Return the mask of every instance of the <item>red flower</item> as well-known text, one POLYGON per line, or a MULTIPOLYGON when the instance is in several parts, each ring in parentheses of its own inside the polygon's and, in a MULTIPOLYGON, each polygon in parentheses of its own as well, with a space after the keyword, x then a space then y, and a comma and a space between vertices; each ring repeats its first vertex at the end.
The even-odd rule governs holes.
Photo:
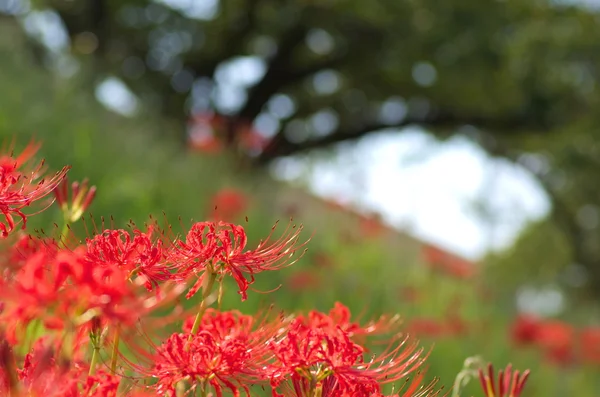
POLYGON ((357 322, 351 321, 351 313, 349 308, 337 301, 327 315, 316 310, 310 311, 306 318, 300 315, 296 317, 296 321, 303 324, 308 327, 322 330, 335 332, 340 329, 351 337, 363 335, 372 335, 386 333, 395 330, 394 326, 399 325, 399 316, 388 317, 383 315, 378 321, 368 321, 365 325, 361 325, 357 322))
POLYGON ((250 154, 257 154, 263 151, 267 146, 270 140, 256 130, 248 123, 243 123, 236 126, 236 136, 238 145, 243 149, 250 154))
POLYGON ((378 216, 374 214, 367 216, 359 215, 359 228, 363 236, 367 238, 375 238, 380 236, 386 231, 386 227, 382 223, 378 216))
POLYGON ((243 301, 247 298, 247 289, 254 281, 254 274, 266 271, 271 271, 290 266, 299 259, 289 260, 303 244, 297 245, 302 226, 296 229, 295 225, 285 230, 281 237, 274 241, 269 241, 276 226, 272 228, 271 234, 264 240, 260 242, 254 250, 245 250, 247 242, 247 237, 243 227, 230 224, 219 223, 220 228, 217 232, 217 237, 222 245, 218 256, 222 266, 217 267, 218 272, 231 274, 237 283, 243 301))
POLYGON ((580 338, 581 356, 584 362, 591 364, 600 365, 600 327, 596 327, 592 327, 586 328, 581 331, 580 338))
POLYGON ((198 332, 190 337, 191 320, 183 327, 188 331, 184 334, 173 334, 159 347, 153 360, 156 364, 148 372, 158 379, 157 392, 173 392, 179 381, 186 380, 202 388, 210 385, 220 397, 224 388, 228 388, 237 397, 242 389, 249 396, 249 386, 265 379, 264 369, 271 356, 267 342, 281 332, 280 322, 269 324, 258 321, 253 317, 242 314, 236 311, 224 312, 209 309, 204 315, 198 332))
POLYGON ((71 184, 71 199, 69 202, 68 179, 66 176, 61 183, 57 187, 54 191, 57 203, 60 207, 66 222, 74 222, 81 218, 84 213, 89 207, 95 196, 96 192, 96 187, 94 186, 89 187, 87 178, 81 183, 76 181, 71 184))
POLYGON ((92 267, 85 258, 83 250, 79 249, 72 251, 65 249, 61 250, 47 249, 36 253, 27 258, 22 266, 12 279, 0 281, 0 298, 4 303, 4 309, 0 316, 0 321, 8 325, 7 330, 15 337, 18 327, 27 325, 32 319, 40 319, 47 329, 63 329, 66 323, 74 327, 82 327, 97 318, 106 323, 131 325, 141 316, 153 309, 162 301, 156 297, 148 298, 138 291, 139 286, 128 281, 125 274, 117 267, 92 267))
MULTIPOLYGON (((274 395, 278 395, 276 389, 281 385, 289 382, 299 391, 307 380, 317 382, 316 386, 322 388, 330 387, 332 396, 351 395, 379 395, 381 384, 393 382, 406 376, 418 368, 424 361, 423 350, 417 348, 417 344, 405 338, 398 343, 395 348, 390 348, 380 355, 373 356, 368 362, 364 361, 365 349, 350 339, 351 334, 340 327, 334 328, 329 326, 328 322, 312 321, 308 323, 305 319, 299 318, 293 321, 284 337, 272 342, 272 348, 277 360, 270 370, 270 376, 274 395)), ((344 325, 344 316, 340 320, 344 325)), ((392 343, 398 341, 394 338, 392 343)), ((284 388, 290 389, 289 385, 284 388)))
POLYGON ((216 234, 216 224, 212 222, 196 222, 190 229, 186 236, 185 242, 180 240, 175 243, 175 245, 168 255, 168 261, 172 263, 176 271, 175 275, 178 280, 185 280, 194 275, 198 277, 194 285, 191 287, 186 296, 189 300, 199 290, 203 283, 205 274, 208 266, 212 264, 213 260, 219 249, 218 240, 216 234))
POLYGON ((133 239, 130 233, 125 230, 105 230, 100 234, 86 241, 87 247, 86 260, 94 266, 107 267, 115 267, 128 273, 127 278, 135 276, 143 279, 148 290, 158 287, 158 284, 172 278, 170 267, 166 264, 162 241, 152 238, 153 228, 149 227, 147 232, 143 232, 137 229, 133 230, 133 239))
MULTIPOLYGON (((59 345, 53 346, 41 341, 35 344, 34 349, 24 357, 22 368, 16 368, 15 360, 12 349, 8 351, 6 341, 0 343, 0 358, 0 395, 7 395, 17 397, 78 397, 82 396, 91 397, 116 397, 120 381, 119 377, 100 371, 94 375, 88 375, 89 366, 78 360, 70 360, 65 357, 60 357, 57 353, 60 349, 59 345), (2 360, 2 356, 8 359, 12 363, 2 360), (2 378, 8 380, 3 383, 2 378)), ((127 393, 128 396, 142 396, 138 393, 127 393)))
POLYGON ((248 199, 242 192, 234 189, 222 189, 214 195, 211 201, 211 209, 214 209, 213 217, 217 220, 227 221, 231 221, 242 215, 246 210, 248 206, 248 199))
POLYGON ((559 364, 567 364, 573 360, 574 331, 573 327, 565 323, 558 321, 550 321, 542 323, 537 335, 537 342, 543 349, 547 357, 553 362, 559 364))
POLYGON ((28 258, 38 252, 50 249, 55 250, 59 248, 53 239, 47 238, 37 238, 22 232, 13 234, 8 238, 0 241, 0 279, 8 280, 12 278, 15 272, 21 268, 28 258))
POLYGON ((528 369, 522 373, 512 370, 512 366, 509 364, 505 369, 498 372, 498 382, 496 383, 495 373, 492 364, 489 364, 486 372, 480 368, 479 373, 480 381, 486 397, 519 397, 524 387, 530 373, 528 369))
POLYGON ((222 151, 223 145, 217 137, 219 131, 224 128, 224 120, 218 115, 207 113, 201 113, 193 116, 192 120, 190 120, 188 131, 188 141, 189 147, 193 150, 200 151, 206 153, 218 153, 222 151))
POLYGON ((287 229, 280 238, 274 241, 269 241, 276 226, 274 226, 269 236, 258 244, 257 248, 246 251, 247 237, 243 227, 228 223, 199 222, 193 225, 184 242, 178 242, 170 256, 170 260, 174 262, 179 277, 187 278, 192 274, 197 274, 199 278, 188 293, 188 298, 195 294, 201 286, 207 271, 221 275, 230 274, 235 280, 244 301, 247 297, 247 290, 254 281, 254 274, 265 271, 276 270, 292 265, 297 259, 293 261, 288 260, 306 243, 297 245, 302 226, 296 229, 295 225, 287 229))
POLYGON ((460 279, 467 279, 471 278, 475 275, 477 270, 475 264, 447 252, 433 245, 425 245, 422 247, 424 260, 427 264, 433 268, 460 279))
POLYGON ((12 153, 0 156, 0 210, 5 218, 5 223, 0 222, 0 235, 5 238, 15 227, 15 222, 12 215, 20 217, 23 223, 22 229, 26 227, 26 215, 21 211, 34 202, 43 198, 50 194, 62 180, 65 176, 70 167, 65 167, 49 179, 42 178, 44 169, 44 160, 36 166, 23 169, 29 161, 39 149, 40 145, 31 142, 23 151, 20 155, 15 158, 12 153))
POLYGON ((539 319, 531 315, 522 314, 517 317, 511 327, 510 331, 512 339, 517 345, 527 345, 537 342, 540 328, 542 323, 539 319))

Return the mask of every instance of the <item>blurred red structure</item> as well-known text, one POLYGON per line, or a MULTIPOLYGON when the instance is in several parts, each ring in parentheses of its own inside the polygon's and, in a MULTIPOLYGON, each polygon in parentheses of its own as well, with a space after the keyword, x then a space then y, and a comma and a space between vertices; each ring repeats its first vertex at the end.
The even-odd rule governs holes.
POLYGON ((432 268, 460 279, 469 279, 475 276, 476 274, 477 267, 471 262, 454 254, 448 252, 436 246, 429 244, 424 244, 422 248, 423 261, 432 268))
POLYGON ((538 332, 538 343, 544 352, 546 357, 553 362, 559 364, 570 364, 574 359, 574 354, 575 330, 570 324, 555 320, 542 323, 538 332))
POLYGON ((206 153, 219 153, 223 148, 222 142, 217 137, 219 131, 223 129, 225 125, 224 120, 221 116, 211 113, 198 113, 191 118, 188 124, 188 146, 191 150, 206 153))
POLYGON ((248 208, 249 204, 249 200, 243 191, 231 188, 224 188, 216 193, 212 198, 211 202, 212 218, 218 220, 232 222, 244 215, 248 208))
POLYGON ((580 356, 583 362, 596 365, 600 365, 600 326, 593 327, 589 327, 585 328, 581 331, 579 340, 580 356))
POLYGON ((515 320, 510 329, 511 338, 516 345, 520 346, 534 344, 537 340, 539 329, 541 325, 541 321, 537 317, 526 314, 520 314, 515 320))
POLYGON ((542 351, 545 356, 550 362, 561 365, 565 365, 573 363, 575 359, 575 340, 576 332, 574 327, 567 323, 557 320, 543 320, 531 315, 522 314, 517 317, 510 330, 510 334, 513 341, 517 346, 524 346, 531 345, 536 347, 542 351))
POLYGON ((228 133, 233 129, 232 142, 234 146, 243 150, 251 154, 258 154, 263 151, 269 142, 269 139, 253 128, 252 124, 248 122, 242 122, 217 114, 209 112, 200 112, 193 115, 189 121, 188 126, 188 145, 190 149, 206 153, 218 153, 223 150, 227 142, 228 133))

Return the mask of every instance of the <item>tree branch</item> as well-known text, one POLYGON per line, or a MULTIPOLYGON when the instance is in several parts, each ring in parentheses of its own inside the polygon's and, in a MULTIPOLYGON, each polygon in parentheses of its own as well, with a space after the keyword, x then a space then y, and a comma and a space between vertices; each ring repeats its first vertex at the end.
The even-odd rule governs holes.
POLYGON ((243 52, 242 48, 246 38, 255 30, 258 22, 257 16, 259 7, 260 0, 247 0, 245 4, 244 10, 239 13, 243 15, 245 20, 240 23, 234 21, 230 24, 231 28, 228 31, 226 37, 221 39, 222 42, 227 44, 221 47, 222 51, 208 58, 202 58, 196 54, 184 60, 185 66, 195 73, 196 77, 212 77, 218 66, 228 59, 243 52))
POLYGON ((341 142, 360 138, 371 133, 387 129, 397 129, 412 126, 421 126, 425 128, 442 129, 457 128, 461 126, 470 125, 486 130, 499 131, 508 131, 512 134, 525 131, 532 132, 545 132, 546 128, 539 124, 522 116, 516 116, 512 118, 496 118, 477 116, 463 116, 450 113, 443 114, 439 112, 427 117, 408 117, 395 124, 389 124, 378 122, 371 122, 340 129, 326 136, 299 143, 290 142, 281 131, 274 137, 258 159, 258 163, 265 163, 277 157, 289 155, 313 149, 324 147, 341 142))
POLYGON ((250 89, 247 101, 243 108, 238 112, 237 119, 242 120, 253 120, 260 112, 265 103, 284 85, 290 82, 291 74, 289 70, 291 57, 298 45, 303 42, 308 30, 304 24, 299 24, 291 28, 278 43, 278 50, 276 54, 270 61, 267 67, 267 71, 261 80, 255 86, 250 89))

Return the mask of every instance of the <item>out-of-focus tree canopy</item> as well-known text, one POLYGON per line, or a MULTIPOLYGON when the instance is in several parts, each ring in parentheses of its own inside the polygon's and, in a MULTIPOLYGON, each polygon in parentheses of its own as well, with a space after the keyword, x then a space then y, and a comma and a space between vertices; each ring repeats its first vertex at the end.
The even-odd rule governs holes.
MULTIPOLYGON (((234 146, 241 127, 251 124, 269 141, 260 153, 247 153, 259 165, 275 158, 354 139, 382 129, 420 126, 440 137, 464 133, 494 155, 520 162, 538 177, 554 202, 551 220, 571 247, 570 260, 586 267, 590 286, 600 287, 600 185, 595 181, 600 172, 600 125, 598 80, 600 76, 600 12, 569 2, 520 0, 508 1, 451 0, 339 0, 317 1, 302 0, 156 1, 128 0, 32 0, 34 9, 53 10, 59 15, 68 35, 73 56, 92 68, 94 79, 116 76, 143 102, 146 111, 157 111, 180 126, 181 135, 192 112, 212 112, 226 116, 224 140, 234 146)), ((3 0, 5 13, 20 9, 20 2, 3 0)))

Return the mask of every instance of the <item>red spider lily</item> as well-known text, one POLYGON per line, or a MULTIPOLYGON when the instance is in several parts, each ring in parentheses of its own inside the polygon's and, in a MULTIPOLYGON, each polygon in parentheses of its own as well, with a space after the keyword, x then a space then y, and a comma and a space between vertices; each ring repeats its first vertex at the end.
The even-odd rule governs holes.
POLYGON ((600 364, 600 327, 596 326, 597 327, 589 327, 582 330, 580 334, 580 352, 582 360, 587 363, 596 365, 600 364))
MULTIPOLYGON (((234 332, 238 332, 249 333, 257 323, 256 317, 245 315, 237 311, 233 311, 221 312, 212 308, 208 308, 202 317, 199 329, 198 331, 207 331, 224 337, 234 332)), ((183 331, 186 333, 190 333, 193 327, 195 317, 190 317, 184 322, 183 331)))
MULTIPOLYGON (((9 383, 0 381, 0 394, 18 397, 78 397, 82 396, 91 397, 116 397, 121 379, 114 375, 101 371, 93 375, 88 375, 89 367, 82 361, 69 360, 57 356, 53 347, 42 342, 37 344, 24 358, 22 368, 17 369, 15 364, 8 365, 0 359, 0 378, 10 379, 9 383)), ((126 395, 142 397, 140 393, 129 393, 126 395)), ((15 356, 9 358, 15 363, 15 356)))
POLYGON ((214 195, 211 201, 211 209, 214 209, 213 218, 223 221, 231 221, 242 215, 248 206, 248 199, 242 192, 235 189, 228 188, 221 190, 214 195))
POLYGON ((270 140, 263 135, 258 131, 253 128, 250 124, 242 124, 237 127, 236 135, 237 141, 239 146, 244 149, 250 154, 256 154, 262 152, 267 146, 270 140))
POLYGON ((27 259, 36 253, 42 251, 59 249, 55 240, 48 238, 37 238, 22 232, 18 232, 0 241, 0 279, 7 280, 13 277, 15 272, 20 269, 27 259))
POLYGON ((269 241, 277 225, 272 228, 271 233, 265 240, 261 241, 255 249, 246 251, 247 237, 243 227, 229 223, 200 222, 193 225, 184 242, 178 242, 170 256, 170 260, 174 262, 179 276, 185 278, 194 273, 200 277, 188 293, 188 298, 195 294, 203 283, 206 271, 221 275, 230 274, 235 280, 238 285, 242 300, 246 300, 248 287, 254 282, 254 274, 266 271, 277 270, 292 265, 297 260, 289 261, 296 251, 307 243, 297 244, 302 227, 295 228, 295 225, 287 229, 280 238, 274 241, 269 241))
POLYGON ((136 290, 136 286, 126 280, 126 276, 119 268, 93 267, 85 259, 83 250, 47 250, 36 253, 29 257, 11 280, 0 280, 0 298, 4 303, 4 309, 0 316, 0 320, 10 325, 7 329, 14 333, 34 319, 41 320, 45 328, 61 330, 68 324, 72 327, 82 327, 96 317, 106 323, 131 325, 142 315, 147 313, 161 303, 156 297, 148 298, 136 290))
POLYGON ((179 382, 189 382, 197 388, 212 387, 219 397, 224 389, 228 389, 238 397, 241 389, 249 396, 249 386, 265 379, 264 368, 268 365, 271 355, 267 341, 281 333, 281 322, 277 321, 268 323, 236 311, 224 312, 208 309, 204 315, 197 333, 190 337, 191 322, 188 321, 184 327, 188 331, 184 334, 173 334, 158 348, 153 360, 154 364, 149 373, 158 378, 157 392, 173 392, 179 382))
POLYGON ((190 229, 186 236, 185 242, 180 240, 176 242, 168 257, 168 261, 173 263, 176 270, 176 277, 181 280, 189 279, 194 274, 198 279, 185 296, 189 299, 199 290, 203 283, 205 274, 208 266, 212 264, 219 249, 218 240, 216 234, 216 224, 212 222, 196 222, 190 229))
POLYGON ((425 371, 419 371, 415 377, 411 379, 406 379, 405 385, 401 388, 399 392, 387 397, 435 397, 439 396, 442 392, 443 387, 440 389, 437 387, 438 379, 434 379, 427 384, 423 384, 424 374, 425 376, 425 371))
POLYGON ((511 327, 510 331, 512 339, 517 345, 526 345, 535 343, 537 341, 539 332, 542 322, 536 316, 522 314, 517 317, 511 327))
POLYGON ((153 228, 149 227, 146 233, 137 229, 133 230, 133 239, 130 233, 123 229, 113 230, 108 229, 90 239, 86 240, 87 249, 86 260, 94 266, 105 267, 114 267, 127 272, 127 279, 135 276, 143 279, 148 290, 158 287, 158 283, 172 279, 170 268, 166 263, 162 240, 152 238, 153 228))
POLYGON ((335 332, 340 329, 351 337, 362 335, 370 335, 386 333, 395 329, 394 327, 399 324, 399 316, 388 317, 383 315, 378 321, 371 321, 362 327, 358 322, 352 322, 350 309, 339 302, 335 302, 334 306, 328 314, 323 313, 314 310, 309 312, 308 316, 305 319, 302 315, 297 316, 296 321, 308 327, 335 332))
POLYGON ((36 166, 23 169, 39 149, 40 145, 32 142, 23 151, 20 155, 15 158, 12 153, 0 155, 0 210, 5 218, 5 223, 0 222, 0 234, 4 239, 15 228, 14 214, 20 217, 23 223, 22 229, 26 227, 26 215, 21 211, 32 203, 49 195, 64 178, 70 167, 66 166, 49 179, 42 178, 44 169, 44 160, 36 166))
POLYGON ((76 396, 78 379, 79 378, 77 368, 79 364, 70 365, 64 360, 57 360, 51 347, 44 345, 43 341, 37 343, 33 350, 25 356, 22 368, 17 368, 17 359, 14 355, 14 351, 7 341, 3 339, 0 343, 0 394, 12 396, 48 396, 52 397, 67 396, 76 396))
POLYGON ((208 113, 200 113, 193 116, 189 123, 188 134, 188 145, 193 150, 208 153, 218 153, 222 151, 223 145, 217 137, 218 132, 223 129, 225 120, 219 115, 208 113))
POLYGON ((512 365, 509 364, 505 369, 498 372, 498 382, 496 383, 495 373, 492 364, 488 364, 487 372, 482 369, 479 370, 480 381, 486 397, 519 397, 529 376, 529 370, 522 372, 512 370, 512 365))
POLYGON ((365 349, 351 340, 348 333, 339 328, 337 330, 311 327, 298 320, 292 323, 284 337, 272 342, 271 345, 277 360, 270 370, 270 375, 274 396, 281 396, 276 390, 281 384, 288 381, 295 385, 302 384, 304 378, 309 380, 314 387, 324 387, 324 381, 331 377, 335 380, 333 387, 333 395, 372 395, 380 394, 380 385, 396 381, 416 370, 425 360, 422 349, 418 349, 416 344, 405 338, 400 341, 394 338, 393 342, 399 342, 396 347, 389 348, 380 355, 374 355, 370 361, 364 361, 365 349))
POLYGON ((547 358, 554 363, 559 364, 569 364, 574 358, 574 340, 575 332, 572 326, 560 321, 548 321, 541 324, 537 334, 537 343, 544 351, 547 358))
POLYGON ((78 220, 90 206, 96 194, 96 187, 94 186, 89 187, 87 179, 80 183, 76 181, 71 184, 71 199, 69 202, 68 179, 66 176, 62 182, 58 185, 54 191, 56 201, 60 207, 63 213, 65 221, 72 223, 78 220))
MULTIPOLYGON (((438 380, 434 380, 428 384, 422 384, 424 372, 420 371, 413 379, 406 379, 406 384, 401 391, 389 396, 385 396, 379 392, 375 392, 357 385, 350 390, 346 391, 341 391, 337 386, 337 380, 332 377, 326 378, 319 387, 319 396, 324 397, 398 397, 435 397, 439 395, 441 391, 435 389, 438 380)), ((299 378, 290 383, 282 384, 282 395, 286 397, 313 397, 315 393, 311 393, 309 380, 305 378, 299 378)))
POLYGON ((374 214, 367 216, 359 215, 359 228, 363 236, 367 238, 374 238, 379 237, 385 232, 387 228, 382 223, 378 215, 374 214))
POLYGON ((469 279, 476 275, 477 268, 474 264, 462 258, 460 258, 443 250, 438 247, 431 245, 424 245, 422 249, 425 263, 429 265, 432 268, 443 272, 459 279, 469 279))
POLYGON ((72 308, 72 295, 64 292, 64 285, 71 272, 68 263, 68 259, 64 258, 59 262, 56 257, 56 253, 49 250, 42 250, 29 257, 11 280, 0 280, 1 286, 0 296, 5 304, 4 310, 0 317, 14 328, 7 327, 9 331, 16 332, 16 327, 19 323, 26 324, 37 318, 42 318, 46 328, 63 328, 62 314, 72 308), (56 311, 50 311, 51 307, 56 307, 56 311))
POLYGON ((254 281, 254 274, 266 271, 271 271, 290 266, 299 259, 289 260, 299 248, 303 247, 305 243, 297 245, 302 226, 295 229, 295 225, 287 229, 280 238, 274 241, 269 241, 277 225, 272 228, 271 234, 264 240, 260 242, 254 250, 245 251, 247 237, 243 227, 230 224, 219 223, 220 227, 217 231, 217 237, 222 245, 218 256, 222 266, 216 268, 218 272, 231 274, 237 283, 243 301, 247 298, 247 289, 254 281), (248 274, 246 278, 243 273, 248 274))

